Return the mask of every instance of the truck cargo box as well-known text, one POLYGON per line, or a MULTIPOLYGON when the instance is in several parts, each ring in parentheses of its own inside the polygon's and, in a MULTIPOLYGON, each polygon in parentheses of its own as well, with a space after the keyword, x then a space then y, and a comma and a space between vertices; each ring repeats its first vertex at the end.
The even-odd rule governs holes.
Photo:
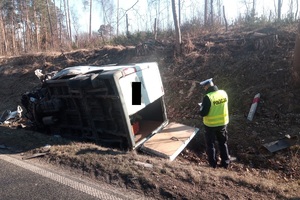
POLYGON ((135 149, 138 147, 146 152, 155 154, 173 160, 183 149, 199 130, 182 124, 173 123, 169 123, 166 112, 166 108, 164 100, 164 90, 158 66, 154 61, 147 63, 141 63, 118 66, 79 66, 66 68, 59 72, 49 79, 44 79, 42 87, 38 91, 24 94, 22 98, 23 105, 28 111, 27 117, 37 126, 46 128, 53 134, 58 134, 64 137, 82 139, 87 139, 101 143, 118 143, 122 148, 135 149))

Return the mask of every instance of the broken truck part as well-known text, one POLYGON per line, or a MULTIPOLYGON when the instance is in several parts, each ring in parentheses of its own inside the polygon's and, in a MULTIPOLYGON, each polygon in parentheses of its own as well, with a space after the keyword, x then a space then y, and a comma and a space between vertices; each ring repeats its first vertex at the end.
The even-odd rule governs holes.
POLYGON ((298 136, 290 136, 288 135, 278 140, 263 144, 264 147, 272 153, 288 148, 296 144, 297 144, 298 138, 298 136))
POLYGON ((45 76, 39 71, 39 76, 42 81, 42 87, 32 92, 28 92, 22 96, 22 103, 27 112, 25 115, 37 128, 45 128, 53 134, 71 138, 86 139, 101 143, 117 143, 123 148, 136 149, 138 146, 141 150, 173 160, 185 147, 198 131, 198 129, 181 124, 173 123, 169 123, 166 112, 166 108, 164 100, 164 90, 158 66, 154 61, 147 63, 142 63, 118 66, 87 66, 69 67, 58 72, 51 77, 45 76), (134 91, 133 83, 140 83, 139 91, 134 91), (137 98, 139 103, 133 103, 137 98))
POLYGON ((0 119, 0 125, 5 124, 9 124, 15 121, 17 121, 21 119, 23 110, 21 106, 18 105, 17 108, 17 110, 15 111, 6 110, 1 114, 0 119))

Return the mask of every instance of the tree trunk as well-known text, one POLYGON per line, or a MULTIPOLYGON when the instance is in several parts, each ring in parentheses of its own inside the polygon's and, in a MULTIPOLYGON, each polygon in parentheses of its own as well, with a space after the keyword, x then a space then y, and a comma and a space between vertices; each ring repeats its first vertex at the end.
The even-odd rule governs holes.
POLYGON ((204 14, 204 25, 207 26, 207 20, 208 6, 208 0, 205 0, 204 14))
POLYGON ((254 23, 255 14, 256 10, 256 0, 253 0, 252 5, 251 19, 253 20, 254 23))
POLYGON ((39 35, 40 28, 37 18, 35 3, 35 1, 33 0, 33 10, 34 14, 33 12, 34 17, 35 31, 35 38, 37 50, 38 51, 40 50, 40 46, 39 35))
POLYGON ((170 1, 167 1, 167 29, 170 29, 170 24, 172 23, 170 19, 170 1))
POLYGON ((299 21, 298 28, 298 32, 296 36, 296 40, 294 54, 293 71, 293 80, 295 84, 296 87, 300 87, 300 23, 299 21))
POLYGON ((48 0, 46 0, 47 6, 48 19, 50 28, 50 32, 51 36, 50 43, 51 48, 53 48, 53 37, 52 22, 50 12, 49 4, 48 0))
POLYGON ((25 6, 26 2, 26 0, 25 0, 21 2, 20 2, 18 10, 19 8, 20 12, 20 16, 22 27, 22 35, 20 39, 21 40, 23 41, 21 42, 22 41, 18 41, 21 43, 20 45, 20 49, 24 52, 26 53, 27 51, 27 41, 25 35, 26 37, 26 20, 24 18, 25 16, 24 12, 26 12, 25 6), (21 44, 23 43, 23 45, 21 44))
POLYGON ((217 0, 217 6, 218 10, 217 8, 218 12, 218 21, 221 22, 222 14, 222 10, 221 1, 219 0, 217 0))
POLYGON ((116 34, 118 38, 119 32, 119 0, 117 0, 117 31, 116 34))
POLYGON ((6 31, 5 26, 5 22, 3 17, 3 13, 1 11, 1 18, 0 22, 2 33, 1 31, 2 36, 2 40, 3 46, 2 44, 3 50, 1 47, 1 51, 2 50, 4 55, 7 55, 8 47, 7 42, 6 31))
POLYGON ((42 29, 41 38, 41 44, 42 50, 47 51, 48 49, 48 42, 49 40, 48 33, 46 25, 46 21, 45 17, 42 17, 40 23, 42 26, 41 31, 42 29))
POLYGON ((59 34, 58 32, 60 24, 59 21, 60 23, 60 17, 58 17, 58 15, 56 7, 56 0, 53 0, 54 6, 55 21, 54 24, 55 22, 54 39, 55 37, 54 44, 54 48, 57 48, 58 45, 57 44, 59 40, 59 34))
POLYGON ((178 14, 179 24, 179 28, 181 24, 181 7, 180 0, 178 0, 178 14))
POLYGON ((89 29, 89 39, 91 39, 92 32, 91 31, 92 15, 92 0, 90 0, 90 16, 89 29))
POLYGON ((225 23, 226 31, 227 33, 228 29, 228 25, 225 13, 225 8, 223 5, 223 15, 225 23))
POLYGON ((215 26, 214 25, 214 13, 213 0, 211 0, 211 27, 215 26))
POLYGON ((297 20, 298 8, 299 5, 298 0, 296 0, 296 9, 295 16, 295 20, 297 20))
POLYGON ((281 18, 281 10, 282 4, 281 0, 278 0, 278 20, 282 19, 281 18))
POLYGON ((66 0, 64 0, 64 4, 65 18, 66 23, 67 35, 68 39, 70 36, 69 32, 68 17, 67 8, 66 4, 66 0))
POLYGON ((27 0, 25 0, 25 6, 26 18, 25 29, 26 33, 27 49, 30 50, 32 49, 32 44, 33 46, 31 39, 30 40, 31 34, 31 29, 29 17, 29 12, 28 7, 27 0))
POLYGON ((129 29, 128 18, 128 14, 126 14, 126 35, 128 38, 129 34, 129 29))
POLYGON ((69 24, 70 38, 70 42, 72 42, 72 35, 71 20, 70 13, 69 0, 67 0, 67 5, 68 17, 69 23, 67 24, 69 24))
POLYGON ((293 11, 294 8, 293 4, 294 6, 294 1, 292 0, 290 0, 289 5, 289 10, 287 16, 288 19, 290 20, 294 20, 294 16, 293 11))
POLYGON ((179 24, 176 11, 175 0, 170 1, 172 2, 172 7, 173 17, 175 28, 176 39, 175 43, 176 53, 179 54, 181 53, 181 34, 179 26, 179 24))
POLYGON ((154 22, 154 38, 156 41, 157 37, 157 20, 155 17, 154 22))
POLYGON ((15 35, 16 37, 15 31, 15 27, 17 27, 15 23, 16 19, 15 21, 15 13, 14 11, 16 10, 15 7, 15 2, 14 0, 12 1, 13 9, 11 20, 11 26, 12 24, 11 31, 12 44, 12 48, 11 50, 13 55, 15 55, 16 51, 16 44, 15 35))
MULTIPOLYGON (((60 16, 59 19, 59 33, 60 43, 60 47, 62 47, 62 20, 60 16)), ((62 0, 60 0, 60 10, 62 10, 62 0)))

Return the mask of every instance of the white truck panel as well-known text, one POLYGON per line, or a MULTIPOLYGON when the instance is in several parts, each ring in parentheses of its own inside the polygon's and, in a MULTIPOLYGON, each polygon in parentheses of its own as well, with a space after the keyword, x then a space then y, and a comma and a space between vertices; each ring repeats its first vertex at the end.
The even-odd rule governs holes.
POLYGON ((137 72, 136 73, 132 73, 121 78, 119 82, 120 83, 121 91, 122 91, 126 106, 128 114, 131 115, 142 109, 149 104, 153 102, 159 98, 164 95, 163 87, 158 67, 155 63, 151 63, 147 65, 149 66, 141 65, 143 66, 137 66, 133 67, 135 68, 137 72), (141 105, 132 105, 132 82, 141 82, 141 105))

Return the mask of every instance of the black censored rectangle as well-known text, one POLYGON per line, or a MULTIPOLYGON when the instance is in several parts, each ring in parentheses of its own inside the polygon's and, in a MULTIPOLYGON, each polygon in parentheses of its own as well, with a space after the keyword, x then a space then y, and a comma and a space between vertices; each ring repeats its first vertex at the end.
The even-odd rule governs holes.
POLYGON ((141 82, 132 82, 132 105, 141 105, 141 82))

